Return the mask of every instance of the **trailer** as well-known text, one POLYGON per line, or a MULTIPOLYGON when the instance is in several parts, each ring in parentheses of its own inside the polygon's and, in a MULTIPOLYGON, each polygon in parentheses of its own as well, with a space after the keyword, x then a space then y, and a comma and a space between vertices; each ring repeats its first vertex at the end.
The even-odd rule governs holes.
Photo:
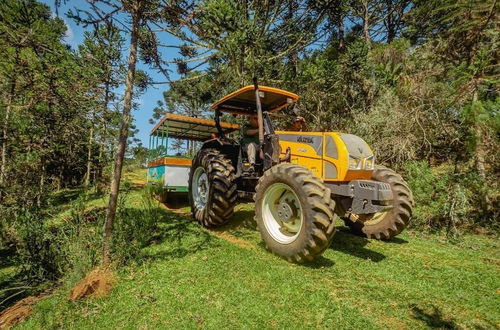
MULTIPOLYGON (((218 137, 218 130, 215 121, 209 119, 197 118, 175 114, 168 113, 159 121, 151 131, 149 135, 149 149, 154 156, 147 164, 147 182, 162 188, 158 189, 160 199, 165 202, 177 200, 179 196, 187 195, 188 187, 189 174, 192 163, 192 157, 188 154, 186 155, 174 154, 171 150, 169 142, 173 138, 180 140, 203 142, 218 137)), ((220 122, 220 129, 225 133, 229 134, 240 129, 240 125, 223 122, 220 122)))

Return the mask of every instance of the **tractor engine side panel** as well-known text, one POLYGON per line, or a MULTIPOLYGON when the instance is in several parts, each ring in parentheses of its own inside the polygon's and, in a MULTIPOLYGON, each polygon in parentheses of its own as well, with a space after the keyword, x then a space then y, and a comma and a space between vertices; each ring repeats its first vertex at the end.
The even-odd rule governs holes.
POLYGON ((281 158, 285 155, 288 148, 290 148, 291 154, 290 161, 291 163, 303 166, 307 168, 318 177, 323 178, 323 162, 322 160, 324 147, 323 146, 323 133, 308 132, 279 131, 275 133, 279 135, 279 142, 281 149, 281 158))
POLYGON ((285 156, 288 147, 291 151, 290 163, 301 165, 311 170, 317 176, 326 182, 333 182, 357 180, 370 180, 373 170, 349 170, 349 150, 341 136, 342 133, 334 132, 329 132, 325 133, 319 132, 311 132, 277 131, 281 148, 281 157, 285 156))

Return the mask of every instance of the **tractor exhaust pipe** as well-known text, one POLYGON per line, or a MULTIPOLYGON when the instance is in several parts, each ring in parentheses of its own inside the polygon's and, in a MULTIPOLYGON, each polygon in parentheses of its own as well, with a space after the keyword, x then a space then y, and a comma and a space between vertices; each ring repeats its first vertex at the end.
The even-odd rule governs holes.
POLYGON ((253 79, 255 93, 257 110, 258 122, 259 143, 262 146, 264 142, 264 126, 262 108, 260 98, 260 94, 258 86, 257 78, 255 76, 253 79))

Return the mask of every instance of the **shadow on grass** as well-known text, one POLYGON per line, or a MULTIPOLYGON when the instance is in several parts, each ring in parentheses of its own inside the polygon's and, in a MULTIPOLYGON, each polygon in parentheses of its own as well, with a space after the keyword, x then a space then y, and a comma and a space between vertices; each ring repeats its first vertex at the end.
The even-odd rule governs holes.
POLYGON ((309 268, 316 269, 328 268, 333 266, 336 264, 333 261, 323 256, 320 256, 313 260, 313 261, 302 264, 302 266, 309 268))
MULTIPOLYGON (((303 263, 292 263, 298 266, 307 268, 316 269, 328 268, 334 266, 335 262, 321 255, 312 260, 313 261, 307 261, 303 263)), ((257 244, 259 248, 268 253, 272 256, 273 252, 269 251, 266 247, 263 241, 261 241, 257 244)), ((276 254, 273 254, 281 258, 284 262, 288 262, 286 259, 281 257, 276 254)))
MULTIPOLYGON (((185 217, 166 210, 161 209, 159 212, 159 227, 157 233, 150 239, 150 247, 154 247, 145 256, 156 259, 173 259, 182 258, 188 255, 193 254, 206 249, 217 247, 219 245, 208 232, 204 231, 197 223, 185 217)), ((136 209, 135 212, 141 212, 136 209)))
POLYGON ((432 305, 432 311, 429 312, 423 309, 422 309, 415 305, 410 305, 413 314, 413 318, 420 321, 424 322, 427 326, 431 328, 452 329, 458 329, 458 327, 453 319, 449 320, 444 319, 441 311, 436 307, 432 305))
MULTIPOLYGON (((77 188, 67 189, 56 192, 50 196, 50 202, 51 206, 55 207, 64 206, 76 200, 81 197, 84 193, 84 189, 80 187, 77 188)), ((103 197, 103 194, 99 194, 95 192, 89 192, 86 197, 86 201, 89 202, 103 197)))
MULTIPOLYGON (((176 244, 178 248, 171 251, 164 251, 155 253, 153 257, 179 258, 206 248, 212 247, 214 243, 209 241, 212 239, 210 234, 200 229, 199 225, 183 216, 162 209, 164 215, 161 221, 166 225, 165 230, 166 234, 158 238, 158 242, 168 242, 176 244), (191 248, 187 250, 181 246, 185 236, 198 235, 197 240, 191 248)), ((346 229, 340 229, 335 235, 330 247, 334 250, 354 256, 363 259, 378 262, 383 260, 387 257, 380 253, 364 248, 370 240, 350 234, 346 229)), ((256 224, 254 220, 254 210, 238 210, 234 214, 231 220, 228 224, 211 230, 218 232, 229 232, 236 237, 244 239, 247 238, 254 238, 257 231, 256 224)), ((321 268, 330 267, 336 265, 333 261, 322 256, 311 262, 303 264, 303 266, 313 268, 321 268)), ((408 242, 398 238, 394 238, 388 243, 399 244, 404 244, 408 242)), ((266 249, 263 243, 259 242, 259 247, 266 249)))
POLYGON ((379 262, 385 259, 387 257, 380 253, 371 250, 364 247, 369 243, 369 240, 365 238, 353 235, 346 230, 342 228, 337 231, 334 236, 330 248, 337 251, 357 257, 362 259, 369 260, 375 262, 379 262))
POLYGON ((0 269, 6 267, 8 267, 14 265, 13 258, 15 251, 15 249, 10 247, 5 249, 0 249, 0 269))
POLYGON ((252 210, 237 210, 234 214, 229 223, 220 229, 232 230, 236 230, 243 229, 255 231, 257 230, 257 226, 254 218, 255 212, 252 210))
POLYGON ((234 214, 228 223, 223 226, 216 228, 212 229, 212 231, 219 232, 226 232, 238 238, 249 240, 255 239, 255 235, 258 235, 257 227, 253 217, 255 212, 247 210, 237 210, 234 214))
POLYGON ((0 313, 7 308, 13 305, 20 300, 36 292, 36 287, 31 283, 26 282, 26 278, 16 269, 8 269, 17 265, 11 261, 0 266, 0 313))
POLYGON ((408 244, 409 242, 403 239, 396 237, 394 237, 388 240, 384 240, 383 242, 385 243, 396 244, 408 244))

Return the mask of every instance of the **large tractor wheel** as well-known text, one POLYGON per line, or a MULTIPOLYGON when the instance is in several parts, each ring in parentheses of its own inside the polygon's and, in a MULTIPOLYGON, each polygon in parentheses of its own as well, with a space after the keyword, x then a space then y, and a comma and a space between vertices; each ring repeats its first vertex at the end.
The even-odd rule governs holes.
POLYGON ((210 228, 220 226, 228 222, 233 213, 237 197, 237 186, 234 181, 235 171, 230 159, 215 149, 202 149, 194 159, 189 178, 189 199, 193 216, 203 227, 210 228))
POLYGON ((319 255, 330 245, 335 229, 335 203, 331 197, 331 192, 320 179, 316 177, 307 169, 301 166, 290 164, 279 164, 266 171, 260 179, 256 188, 255 202, 256 212, 256 222, 266 247, 274 253, 292 262, 300 263, 312 260, 319 255))
POLYGON ((404 230, 408 224, 412 214, 413 204, 413 198, 412 193, 407 184, 399 174, 388 168, 378 165, 372 175, 372 180, 387 183, 392 187, 393 199, 390 205, 394 207, 388 211, 371 214, 349 214, 344 220, 347 226, 355 233, 364 237, 387 240, 396 236, 404 230))

